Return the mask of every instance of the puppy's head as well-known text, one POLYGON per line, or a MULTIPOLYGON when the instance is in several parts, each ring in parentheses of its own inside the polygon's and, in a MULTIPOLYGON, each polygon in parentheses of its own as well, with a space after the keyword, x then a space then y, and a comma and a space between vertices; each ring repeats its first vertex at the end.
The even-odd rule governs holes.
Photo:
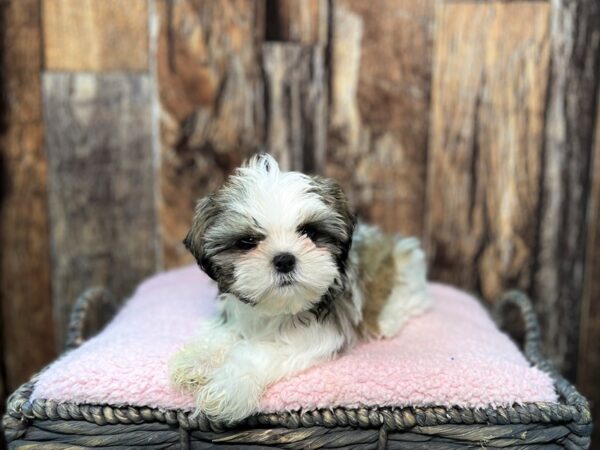
POLYGON ((326 178, 312 177, 296 172, 282 172, 271 155, 255 155, 233 174, 220 190, 199 201, 191 228, 184 242, 204 271, 218 283, 221 293, 231 293, 241 301, 254 306, 256 310, 268 315, 293 314, 309 309, 318 302, 333 284, 344 274, 355 221, 345 196, 338 184, 326 178))

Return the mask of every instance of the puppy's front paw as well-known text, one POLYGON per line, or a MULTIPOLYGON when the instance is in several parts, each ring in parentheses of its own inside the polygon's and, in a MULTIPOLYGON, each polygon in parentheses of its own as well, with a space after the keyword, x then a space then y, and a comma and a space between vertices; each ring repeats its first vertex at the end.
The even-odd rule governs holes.
POLYGON ((171 382, 176 387, 183 390, 196 390, 208 381, 207 367, 197 353, 186 347, 175 354, 169 361, 169 369, 171 382))
POLYGON ((237 422, 257 412, 262 394, 264 390, 264 386, 255 375, 248 373, 244 374, 234 370, 228 370, 226 366, 212 373, 210 381, 201 388, 197 397, 197 404, 198 412, 203 412, 213 420, 228 422, 237 422))

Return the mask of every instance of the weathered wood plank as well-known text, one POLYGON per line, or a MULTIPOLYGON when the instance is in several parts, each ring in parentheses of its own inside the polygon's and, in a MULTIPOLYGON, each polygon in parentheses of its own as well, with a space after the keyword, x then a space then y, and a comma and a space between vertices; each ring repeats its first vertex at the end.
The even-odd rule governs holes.
POLYGON ((156 215, 153 155, 153 123, 151 115, 152 89, 150 76, 115 74, 108 75, 45 73, 43 77, 44 112, 47 129, 46 146, 49 163, 49 189, 53 272, 52 279, 56 329, 59 342, 63 342, 69 311, 76 296, 85 288, 98 284, 106 286, 120 300, 144 277, 156 271, 160 264, 160 249, 156 215))
POLYGON ((540 210, 539 251, 536 263, 537 270, 533 290, 545 335, 545 346, 557 367, 571 379, 575 378, 583 281, 586 240, 586 203, 590 190, 590 166, 596 111, 598 85, 600 80, 600 4, 594 0, 553 0, 551 21, 552 63, 548 93, 541 206, 540 210))
POLYGON ((161 117, 162 139, 160 191, 161 197, 160 219, 166 266, 170 267, 192 261, 181 243, 188 229, 196 200, 219 186, 228 174, 264 142, 264 107, 262 78, 260 66, 260 44, 263 39, 264 6, 262 1, 229 0, 217 2, 187 1, 164 1, 157 2, 160 25, 157 61, 160 97, 162 106, 161 117))
MULTIPOLYGON (((56 353, 53 337, 50 277, 50 254, 48 236, 47 191, 47 162, 42 147, 43 133, 40 84, 41 51, 40 9, 38 0, 12 0, 0 2, 0 257, 0 298, 2 317, 3 368, 7 390, 12 391, 53 358, 56 353)), ((4 386, 0 386, 0 397, 4 398, 4 386)))
POLYGON ((429 156, 426 230, 428 251, 432 265, 432 277, 471 290, 480 291, 488 301, 494 299, 503 289, 517 287, 529 289, 532 281, 532 265, 535 260, 538 203, 547 79, 549 63, 549 5, 545 3, 507 2, 461 3, 445 2, 438 5, 436 17, 437 30, 433 80, 432 117, 429 156))
POLYGON ((577 385, 581 392, 590 400, 592 408, 592 416, 595 422, 592 443, 597 443, 597 448, 600 448, 600 382, 600 346, 600 278, 597 274, 600 274, 600 108, 596 118, 595 145, 591 167, 592 186, 588 201, 586 256, 584 279, 584 288, 581 315, 581 321, 577 378, 577 385))
POLYGON ((94 71, 122 70, 137 71, 147 71, 149 67, 148 56, 148 0, 42 0, 43 14, 45 68, 49 70, 94 71))
POLYGON ((326 173, 342 182, 362 218, 380 225, 386 230, 418 235, 422 234, 427 138, 428 128, 434 1, 392 0, 379 1, 374 9, 370 3, 357 0, 343 0, 333 3, 331 55, 331 90, 330 123, 326 173))
POLYGON ((280 165, 283 169, 313 172, 324 167, 324 160, 326 148, 326 138, 327 82, 324 63, 324 50, 322 46, 308 46, 286 43, 269 43, 263 45, 262 57, 265 80, 266 115, 266 140, 265 149, 278 159, 280 165))
POLYGON ((298 42, 304 44, 315 44, 326 45, 329 37, 329 15, 330 9, 328 0, 266 0, 266 40, 298 42))

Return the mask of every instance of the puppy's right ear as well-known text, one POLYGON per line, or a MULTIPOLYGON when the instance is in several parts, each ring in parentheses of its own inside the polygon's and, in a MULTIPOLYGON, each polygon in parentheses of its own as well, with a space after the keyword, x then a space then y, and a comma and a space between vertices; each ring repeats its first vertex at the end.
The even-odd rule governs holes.
POLYGON ((210 255, 208 254, 205 236, 207 230, 213 222, 218 214, 217 207, 212 195, 209 195, 198 202, 196 208, 191 228, 183 241, 185 247, 189 250, 196 260, 200 268, 210 277, 216 281, 216 270, 210 259, 210 255))

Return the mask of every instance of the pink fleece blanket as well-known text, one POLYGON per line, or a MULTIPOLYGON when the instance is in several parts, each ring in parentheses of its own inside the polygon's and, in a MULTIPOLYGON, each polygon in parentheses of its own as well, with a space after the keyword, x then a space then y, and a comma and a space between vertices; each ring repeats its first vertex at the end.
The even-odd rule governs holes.
MULTIPOLYGON (((509 338, 498 330, 478 301, 466 293, 442 284, 430 284, 429 289, 435 300, 433 308, 427 313, 411 320, 395 339, 362 344, 336 359, 279 382, 268 389, 262 401, 262 410, 267 412, 328 407, 435 405, 474 407, 557 400, 551 380, 545 373, 530 365, 509 338)), ((168 358, 193 335, 204 319, 215 310, 216 286, 196 267, 191 266, 156 275, 145 281, 102 333, 61 358, 42 374, 32 397, 68 402, 190 409, 194 404, 193 397, 173 391, 170 386, 167 371, 168 358)))

